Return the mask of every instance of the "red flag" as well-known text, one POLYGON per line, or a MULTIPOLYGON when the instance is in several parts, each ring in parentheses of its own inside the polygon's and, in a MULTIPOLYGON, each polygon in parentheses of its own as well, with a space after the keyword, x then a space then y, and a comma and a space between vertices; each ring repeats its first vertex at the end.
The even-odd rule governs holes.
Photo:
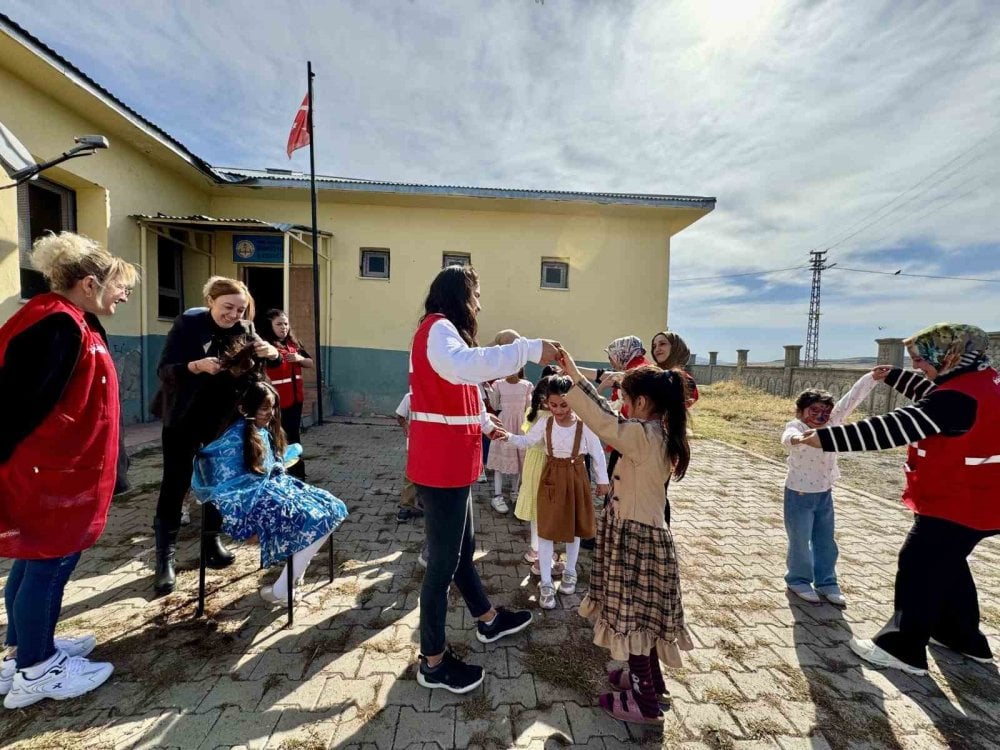
POLYGON ((304 98, 300 107, 296 114, 288 139, 287 146, 287 154, 290 159, 293 152, 298 149, 306 146, 310 144, 310 135, 308 127, 308 118, 310 105, 308 93, 304 98))

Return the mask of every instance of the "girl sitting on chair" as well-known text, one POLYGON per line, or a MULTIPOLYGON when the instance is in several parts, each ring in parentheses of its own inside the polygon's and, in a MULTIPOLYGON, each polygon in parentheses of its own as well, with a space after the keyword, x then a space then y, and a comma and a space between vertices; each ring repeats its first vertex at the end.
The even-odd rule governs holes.
MULTIPOLYGON (((237 540, 246 540, 256 535, 259 540, 262 567, 292 556, 294 576, 301 580, 310 561, 348 514, 343 502, 328 492, 305 483, 287 474, 285 469, 302 453, 300 444, 287 445, 282 427, 277 391, 268 383, 261 381, 251 384, 240 398, 237 407, 241 416, 222 435, 199 452, 195 465, 192 487, 199 502, 213 504, 222 515, 224 532, 237 540)), ((263 586, 259 593, 268 604, 281 605, 287 601, 287 571, 283 570, 273 586, 263 586)))

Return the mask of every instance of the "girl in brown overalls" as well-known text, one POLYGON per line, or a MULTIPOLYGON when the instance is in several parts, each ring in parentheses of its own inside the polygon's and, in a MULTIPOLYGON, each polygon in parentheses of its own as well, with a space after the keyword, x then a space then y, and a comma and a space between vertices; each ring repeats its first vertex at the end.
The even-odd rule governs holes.
POLYGON ((578 419, 567 403, 565 396, 572 386, 572 380, 565 376, 552 376, 549 381, 546 405, 552 416, 537 422, 525 436, 509 435, 508 440, 517 447, 526 449, 543 441, 548 458, 537 490, 537 509, 540 577, 539 602, 542 609, 555 609, 556 602, 552 573, 555 542, 566 542, 567 560, 559 592, 569 595, 575 592, 577 581, 576 565, 579 553, 581 537, 593 537, 595 526, 595 516, 589 476, 585 467, 584 454, 590 454, 597 481, 597 494, 603 496, 609 490, 605 455, 600 441, 592 431, 578 419))

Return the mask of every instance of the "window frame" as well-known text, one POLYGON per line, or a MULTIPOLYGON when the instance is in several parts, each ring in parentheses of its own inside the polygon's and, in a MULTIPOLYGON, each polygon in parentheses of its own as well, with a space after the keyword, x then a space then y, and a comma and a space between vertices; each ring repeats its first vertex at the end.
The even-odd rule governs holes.
POLYGON ((446 268, 453 265, 467 266, 471 266, 471 253, 453 252, 442 252, 442 269, 446 268), (462 259, 461 262, 454 262, 459 259, 462 259))
POLYGON ((552 258, 542 258, 540 266, 540 288, 548 290, 569 290, 569 263, 566 259, 552 258), (562 284, 552 284, 546 281, 546 271, 553 268, 557 268, 561 271, 562 277, 562 284))
POLYGON ((31 253, 34 241, 39 238, 32 236, 31 225, 30 194, 32 188, 40 189, 57 195, 60 199, 60 228, 48 228, 56 233, 64 231, 77 232, 77 191, 72 188, 42 177, 38 177, 17 185, 16 206, 18 237, 19 282, 19 300, 26 301, 42 291, 25 297, 25 274, 42 279, 43 286, 48 290, 48 285, 31 263, 31 253))
POLYGON ((167 236, 157 233, 157 240, 157 320, 171 320, 185 311, 183 265, 184 243, 190 240, 186 232, 182 230, 170 229, 167 236), (166 287, 161 282, 159 271, 160 261, 160 253, 166 243, 170 244, 174 254, 173 258, 175 287, 166 287), (178 300, 178 312, 174 315, 164 314, 161 308, 161 299, 166 297, 178 300))
POLYGON ((360 247, 359 272, 359 278, 372 279, 389 280, 391 277, 391 253, 389 248, 381 247, 360 247), (372 273, 369 268, 369 260, 376 257, 383 257, 385 261, 385 273, 372 273))

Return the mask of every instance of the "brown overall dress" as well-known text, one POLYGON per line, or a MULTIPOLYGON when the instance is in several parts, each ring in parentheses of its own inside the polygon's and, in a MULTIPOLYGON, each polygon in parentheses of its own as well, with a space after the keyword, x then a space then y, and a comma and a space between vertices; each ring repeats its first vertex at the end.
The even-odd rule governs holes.
POLYGON ((570 543, 574 541, 574 537, 589 538, 595 535, 595 515, 590 488, 590 481, 583 457, 579 455, 583 432, 583 422, 578 420, 571 458, 557 458, 552 455, 552 432, 554 417, 548 417, 546 427, 546 445, 547 461, 540 480, 537 498, 538 537, 551 541, 570 543))

